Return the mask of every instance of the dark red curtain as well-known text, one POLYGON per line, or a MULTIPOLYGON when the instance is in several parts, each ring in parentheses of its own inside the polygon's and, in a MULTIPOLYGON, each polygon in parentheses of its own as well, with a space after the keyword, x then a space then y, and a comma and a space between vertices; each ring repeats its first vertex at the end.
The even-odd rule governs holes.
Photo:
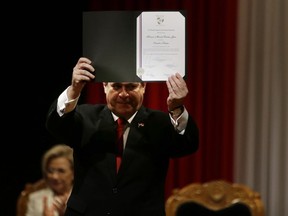
MULTIPOLYGON (((201 182, 216 179, 225 179, 229 181, 233 181, 233 156, 234 134, 234 107, 236 47, 237 1, 231 0, 128 0, 108 0, 104 1, 90 0, 87 8, 92 11, 103 10, 186 10, 187 34, 187 72, 188 70, 187 82, 189 89, 189 95, 185 104, 189 112, 195 119, 199 127, 200 133, 200 148, 198 152, 193 155, 181 159, 171 160, 170 166, 167 178, 166 192, 166 196, 170 195, 173 188, 180 187, 195 181, 201 182)), ((167 111, 166 100, 168 94, 165 82, 158 83, 148 83, 147 89, 145 95, 144 105, 149 107, 167 111)), ((102 84, 98 83, 90 83, 86 87, 86 91, 84 97, 85 102, 92 103, 105 103, 105 99, 102 84)))

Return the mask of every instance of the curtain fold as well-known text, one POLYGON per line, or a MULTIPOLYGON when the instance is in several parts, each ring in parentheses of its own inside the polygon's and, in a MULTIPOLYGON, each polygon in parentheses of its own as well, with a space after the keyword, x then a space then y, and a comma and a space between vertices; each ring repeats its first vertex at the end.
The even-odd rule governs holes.
POLYGON ((288 66, 287 62, 288 50, 287 42, 288 34, 288 5, 286 0, 241 0, 238 7, 239 13, 238 29, 237 62, 236 112, 235 131, 235 160, 234 177, 235 181, 242 182, 253 188, 261 194, 266 210, 266 216, 283 215, 288 215, 288 205, 287 207, 288 193, 288 161, 287 157, 288 153, 288 100, 287 96, 288 90, 288 66))

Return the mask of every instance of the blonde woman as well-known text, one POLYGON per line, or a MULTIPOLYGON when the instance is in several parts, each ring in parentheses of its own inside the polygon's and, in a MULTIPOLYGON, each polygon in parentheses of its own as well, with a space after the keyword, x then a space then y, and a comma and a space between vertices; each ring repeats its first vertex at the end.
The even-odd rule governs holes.
POLYGON ((59 144, 52 147, 52 148, 45 152, 42 158, 42 170, 43 176, 47 184, 46 188, 36 191, 30 194, 29 197, 26 216, 63 216, 66 208, 66 201, 70 195, 73 184, 74 176, 73 149, 64 144, 59 144))

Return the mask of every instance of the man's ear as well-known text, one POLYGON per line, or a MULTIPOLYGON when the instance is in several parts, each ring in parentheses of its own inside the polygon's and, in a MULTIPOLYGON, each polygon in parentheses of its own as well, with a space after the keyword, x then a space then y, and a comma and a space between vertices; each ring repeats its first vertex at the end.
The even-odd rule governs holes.
POLYGON ((146 82, 142 82, 141 84, 143 88, 143 93, 145 93, 146 86, 146 82))
POLYGON ((107 93, 107 88, 108 82, 103 82, 103 86, 105 94, 107 93))

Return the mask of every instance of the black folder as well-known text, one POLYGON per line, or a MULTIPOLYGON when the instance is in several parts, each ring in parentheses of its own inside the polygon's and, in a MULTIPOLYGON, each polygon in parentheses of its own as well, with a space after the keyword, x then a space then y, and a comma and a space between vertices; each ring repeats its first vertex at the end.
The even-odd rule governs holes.
POLYGON ((83 55, 91 60, 95 70, 95 82, 136 82, 141 81, 136 74, 136 23, 137 17, 142 11, 90 11, 88 12, 83 12, 83 55))

